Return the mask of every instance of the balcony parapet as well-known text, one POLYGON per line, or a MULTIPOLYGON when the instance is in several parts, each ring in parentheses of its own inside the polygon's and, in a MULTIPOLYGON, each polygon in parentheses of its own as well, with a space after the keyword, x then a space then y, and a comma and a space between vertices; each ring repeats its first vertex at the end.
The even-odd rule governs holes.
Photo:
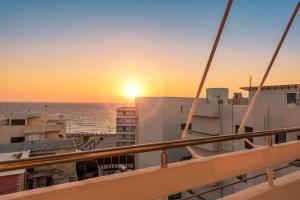
POLYGON ((289 133, 291 134, 300 131, 299 126, 294 128, 287 128, 270 130, 258 131, 249 133, 239 134, 229 134, 218 136, 214 136, 206 138, 185 140, 177 140, 164 142, 144 144, 140 144, 136 145, 119 148, 102 149, 83 152, 69 153, 53 155, 37 157, 8 161, 0 162, 0 172, 3 171, 14 170, 39 166, 69 162, 83 160, 95 159, 113 156, 125 154, 140 153, 155 151, 159 150, 164 151, 168 149, 183 147, 194 145, 208 144, 211 143, 250 138, 266 136, 271 136, 280 133, 289 133))
POLYGON ((6 195, 1 197, 4 200, 12 200, 53 199, 78 200, 86 198, 91 199, 129 199, 155 199, 192 188, 202 186, 242 174, 247 173, 269 167, 298 158, 300 155, 300 140, 287 143, 279 144, 272 147, 261 147, 253 149, 213 156, 174 163, 170 164, 164 168, 158 166, 107 176, 54 186, 6 195))
POLYGON ((253 200, 264 200, 285 199, 300 199, 300 195, 299 191, 300 185, 300 172, 298 171, 279 178, 277 178, 274 182, 274 186, 269 186, 266 182, 249 188, 239 192, 232 194, 220 199, 221 200, 238 200, 242 199, 253 200))

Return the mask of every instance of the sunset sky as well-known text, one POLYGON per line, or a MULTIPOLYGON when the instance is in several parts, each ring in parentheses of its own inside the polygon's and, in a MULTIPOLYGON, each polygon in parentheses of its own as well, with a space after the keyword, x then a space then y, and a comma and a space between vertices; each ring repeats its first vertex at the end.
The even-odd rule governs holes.
MULTIPOLYGON (((98 0, 25 0, 0 0, 0 101, 43 101, 78 102, 120 102, 131 101, 127 96, 128 87, 138 87, 140 96, 195 96, 196 91, 228 0, 98 0)), ((250 75, 252 75, 254 84, 258 84, 269 62, 282 33, 298 0, 234 0, 233 5, 208 77, 205 87, 229 87, 231 93, 240 91, 239 87, 248 85, 250 75)), ((267 84, 279 84, 300 83, 300 18, 299 13, 268 78, 267 84)))

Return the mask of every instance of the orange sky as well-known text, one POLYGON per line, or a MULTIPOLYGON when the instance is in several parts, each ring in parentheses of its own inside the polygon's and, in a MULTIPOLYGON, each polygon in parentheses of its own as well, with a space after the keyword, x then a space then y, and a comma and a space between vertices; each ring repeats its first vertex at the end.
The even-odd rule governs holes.
MULTIPOLYGON (((75 59, 71 58, 50 58, 46 56, 40 56, 39 59, 25 56, 23 58, 13 59, 1 59, 1 65, 12 66, 1 70, 0 100, 5 101, 54 101, 77 102, 118 102, 131 101, 124 94, 124 87, 131 84, 136 84, 140 86, 141 90, 141 96, 192 96, 195 94, 206 60, 198 60, 178 59, 174 60, 170 57, 164 58, 148 58, 144 57, 134 60, 133 57, 138 58, 140 56, 128 56, 129 59, 123 58, 111 58, 107 60, 98 59, 97 56, 89 56, 85 57, 75 56, 75 59), (188 66, 193 66, 192 71, 188 66)), ((207 79, 206 87, 229 87, 231 92, 238 91, 240 86, 244 86, 248 84, 249 75, 253 74, 256 85, 263 72, 268 60, 257 58, 255 62, 240 55, 241 59, 230 60, 233 56, 224 54, 224 56, 217 55, 207 79), (253 65, 262 67, 253 67, 253 65)), ((291 66, 295 65, 299 66, 299 61, 289 60, 281 57, 280 61, 276 63, 267 83, 295 83, 299 82, 298 74, 287 71, 281 66, 291 66)))
MULTIPOLYGON (((202 3, 192 2, 183 4, 177 2, 172 6, 165 2, 158 5, 149 5, 145 2, 141 4, 114 4, 107 2, 97 2, 94 6, 81 2, 82 6, 74 7, 67 2, 60 5, 40 5, 40 7, 9 4, 6 9, 0 10, 3 16, 0 20, 1 31, 0 36, 0 101, 49 101, 72 102, 122 102, 133 101, 124 95, 124 88, 131 84, 138 84, 141 89, 141 96, 195 96, 196 91, 206 63, 222 15, 227 1, 219 3, 208 1, 204 7, 202 3)), ((206 82, 205 87, 226 87, 230 89, 230 93, 241 91, 239 87, 248 85, 250 75, 252 75, 254 84, 258 84, 268 64, 292 10, 295 2, 272 4, 268 12, 256 3, 240 2, 234 4, 226 25, 206 82)), ((300 65, 299 53, 300 49, 300 21, 298 16, 274 65, 266 84, 280 84, 299 83, 300 65)), ((204 90, 202 96, 206 94, 204 90)))

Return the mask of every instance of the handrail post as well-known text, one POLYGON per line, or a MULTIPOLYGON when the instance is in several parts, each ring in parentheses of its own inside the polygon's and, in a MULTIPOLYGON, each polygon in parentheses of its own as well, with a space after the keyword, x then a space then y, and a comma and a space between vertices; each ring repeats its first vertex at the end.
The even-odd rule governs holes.
POLYGON ((268 146, 271 147, 273 146, 273 142, 272 135, 269 135, 268 138, 268 146))
POLYGON ((161 155, 161 168, 167 168, 168 161, 167 160, 167 154, 166 150, 162 150, 161 155))
MULTIPOLYGON (((161 153, 161 168, 167 168, 168 161, 167 160, 167 152, 164 148, 161 153)), ((168 200, 169 199, 168 196, 163 196, 165 197, 162 197, 158 200, 168 200)))
MULTIPOLYGON (((274 176, 274 172, 272 167, 268 167, 267 170, 267 179, 269 186, 274 186, 274 180, 273 182, 274 176)), ((268 138, 268 147, 273 147, 273 144, 272 135, 269 135, 268 138)))

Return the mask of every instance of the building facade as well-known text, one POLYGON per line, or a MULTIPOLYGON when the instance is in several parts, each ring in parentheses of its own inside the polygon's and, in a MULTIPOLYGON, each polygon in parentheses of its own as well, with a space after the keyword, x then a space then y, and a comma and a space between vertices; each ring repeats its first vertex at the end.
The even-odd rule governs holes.
MULTIPOLYGON (((25 169, 19 169, 21 170, 16 170, 5 172, 0 172, 0 195, 2 195, 17 192, 26 190, 26 182, 27 174, 25 169)), ((29 157, 30 151, 24 151, 20 152, 0 153, 0 161, 4 161, 21 159, 29 157)))
POLYGON ((117 111, 116 124, 116 132, 117 136, 116 145, 119 146, 126 146, 135 144, 135 132, 137 121, 137 119, 135 107, 120 107, 122 108, 117 108, 116 113, 117 111))
MULTIPOLYGON (((207 97, 200 100, 191 122, 188 133, 188 139, 201 138, 230 134, 235 134, 248 107, 248 103, 252 100, 256 86, 249 89, 249 99, 242 97, 241 93, 237 93, 231 98, 228 97, 228 90, 221 88, 212 88, 207 90, 207 97)), ((192 103, 193 98, 161 97, 155 97, 151 98, 139 98, 136 102, 138 121, 136 137, 139 144, 145 143, 158 142, 179 139, 192 103)), ((280 86, 270 86, 264 87, 252 112, 245 126, 245 132, 261 131, 265 130, 296 127, 300 126, 299 88, 298 85, 284 85, 280 86)), ((215 187, 234 183, 240 181, 240 183, 203 196, 206 199, 213 199, 221 197, 265 181, 265 176, 260 176, 256 179, 246 180, 250 177, 265 173, 264 169, 255 172, 239 176, 200 188, 196 188, 193 192, 204 191, 215 187)), ((253 148, 243 140, 238 141, 234 141, 192 146, 195 152, 202 157, 253 148)), ((142 168, 159 165, 160 161, 160 152, 151 152, 137 155, 137 164, 138 168, 142 168)), ((187 158, 191 155, 183 148, 168 152, 168 158, 169 162, 174 162, 187 158)), ((274 177, 276 178, 299 169, 288 162, 281 165, 277 166, 274 177)), ((274 143, 280 143, 300 139, 300 133, 284 134, 284 133, 273 136, 274 143)), ((258 145, 266 145, 267 141, 267 137, 261 137, 251 140, 258 145)), ((247 90, 250 88, 241 88, 247 90)))
POLYGON ((43 114, 12 114, 8 116, 0 116, 0 144, 7 143, 15 143, 27 141, 50 140, 62 139, 66 137, 66 125, 64 120, 61 115, 54 119, 49 119, 46 109, 43 114))

